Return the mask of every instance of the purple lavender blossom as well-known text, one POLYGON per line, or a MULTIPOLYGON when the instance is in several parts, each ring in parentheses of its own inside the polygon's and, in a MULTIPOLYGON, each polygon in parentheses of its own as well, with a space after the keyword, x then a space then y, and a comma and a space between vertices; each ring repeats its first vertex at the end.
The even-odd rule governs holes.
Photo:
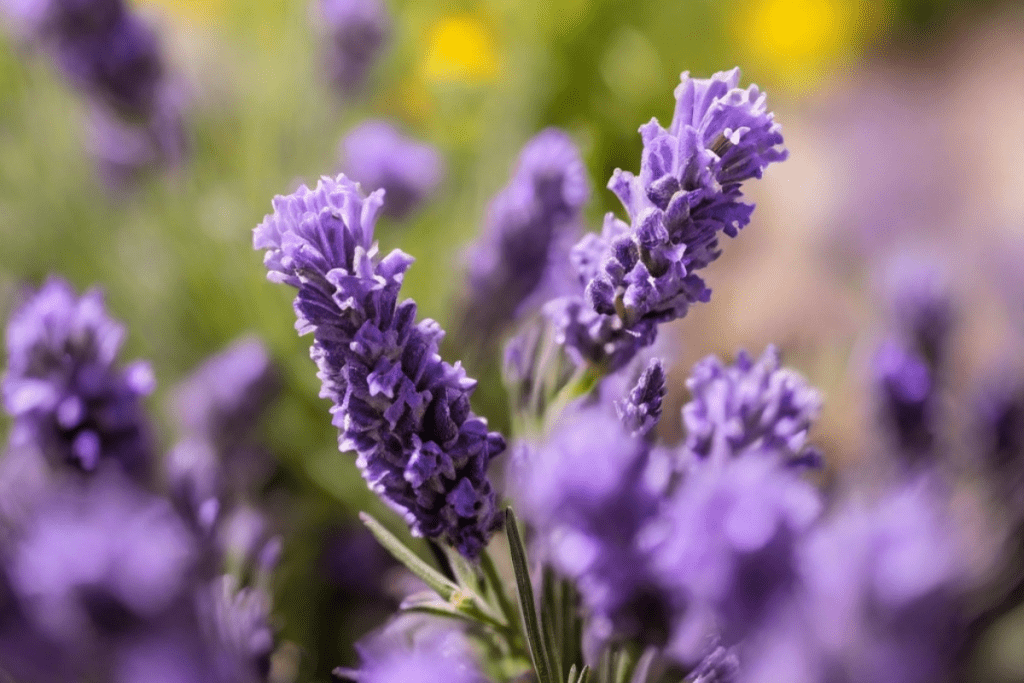
POLYGON ((438 188, 443 170, 443 161, 435 148, 402 135, 394 126, 384 120, 368 120, 354 128, 347 134, 342 143, 343 168, 348 176, 368 190, 385 189, 384 214, 399 220, 406 218, 438 188))
POLYGON ((961 642, 965 590, 968 586, 962 537, 948 513, 949 503, 926 480, 908 481, 873 502, 847 501, 808 540, 801 553, 801 583, 805 587, 797 609, 766 635, 767 645, 760 657, 768 660, 751 664, 751 682, 786 680, 797 683, 836 680, 864 683, 883 679, 897 683, 921 683, 943 679, 961 642))
POLYGON ((577 365, 590 364, 603 367, 607 372, 614 372, 629 363, 640 350, 653 344, 657 335, 657 326, 653 323, 641 321, 631 329, 626 329, 618 316, 607 315, 594 311, 580 295, 561 297, 548 302, 542 311, 556 331, 556 341, 565 347, 567 353, 577 365))
POLYGON ((666 392, 666 377, 663 362, 658 358, 653 358, 626 397, 614 403, 616 412, 626 429, 635 437, 644 435, 650 431, 660 418, 662 410, 662 401, 666 392))
POLYGON ((486 679, 474 661, 472 651, 463 633, 433 619, 417 618, 405 616, 392 621, 388 626, 357 644, 361 665, 358 671, 337 670, 336 675, 363 683, 390 683, 398 681, 405 683, 485 683, 486 679))
POLYGON ((710 292, 695 272, 719 257, 718 232, 734 237, 749 221, 754 206, 740 202, 742 182, 760 177, 766 165, 786 158, 781 132, 756 85, 738 89, 739 69, 717 73, 709 79, 692 79, 685 72, 675 94, 677 104, 671 125, 664 130, 655 119, 640 128, 644 144, 640 176, 617 169, 608 186, 617 195, 628 212, 631 224, 606 221, 603 258, 586 286, 587 301, 600 313, 619 316, 629 329, 641 321, 663 322, 683 317, 691 303, 708 300, 710 292))
POLYGON ((735 365, 725 366, 716 356, 709 356, 696 364, 686 385, 694 398, 683 407, 682 415, 687 432, 685 448, 699 459, 722 461, 748 453, 772 455, 790 464, 816 464, 818 457, 815 452, 804 448, 807 434, 821 407, 822 400, 818 391, 812 387, 796 372, 780 366, 780 354, 774 346, 769 346, 756 362, 744 351, 739 352, 735 365))
POLYGON ((918 460, 930 451, 936 440, 936 396, 933 375, 925 361, 916 354, 907 350, 897 341, 889 339, 880 346, 874 358, 873 366, 875 386, 880 417, 888 435, 903 456, 911 460, 918 460))
POLYGON ((87 123, 90 152, 98 168, 99 175, 108 188, 115 191, 131 187, 153 169, 164 167, 179 167, 189 155, 181 104, 176 94, 168 88, 163 88, 150 115, 141 119, 127 119, 102 106, 91 106, 87 123))
POLYGON ((253 429, 255 420, 266 408, 278 392, 280 381, 277 371, 263 342, 254 337, 242 337, 207 359, 173 390, 172 410, 182 429, 190 434, 201 435, 215 443, 231 444, 246 440, 253 429))
POLYGON ((274 210, 254 232, 254 247, 267 250, 265 258, 269 280, 288 284, 299 289, 294 305, 299 333, 315 333, 311 354, 319 369, 322 396, 332 399, 333 424, 339 429, 339 449, 357 451, 357 465, 370 487, 406 519, 415 535, 444 539, 469 558, 477 556, 500 522, 486 469, 490 460, 505 449, 501 435, 487 431, 486 421, 471 412, 469 398, 475 385, 458 363, 454 367, 442 361, 437 351, 443 332, 432 319, 415 324, 416 304, 410 300, 396 302, 403 275, 413 259, 397 250, 381 258, 373 241, 374 224, 384 199, 379 190, 366 197, 347 177, 334 179, 323 177, 314 191, 302 186, 293 195, 275 197, 274 210))
POLYGON ((202 628, 212 656, 208 672, 214 680, 226 683, 261 683, 269 678, 270 657, 274 649, 274 635, 269 623, 270 597, 257 587, 239 588, 233 576, 221 576, 198 595, 198 611, 202 628))
POLYGON ((465 328, 475 336, 493 337, 534 302, 549 298, 553 292, 561 293, 558 278, 567 279, 566 263, 569 247, 580 231, 580 213, 589 198, 589 181, 579 151, 570 137, 563 130, 548 128, 535 135, 522 149, 512 179, 494 198, 489 206, 485 232, 468 253, 468 290, 471 298, 467 305, 465 328))
POLYGON ((52 277, 12 315, 7 328, 8 367, 1 384, 5 410, 14 418, 11 436, 11 447, 34 446, 52 465, 92 472, 102 459, 116 462, 140 481, 147 478, 152 458, 149 429, 140 400, 153 389, 153 376, 147 364, 136 363, 121 369, 114 363, 124 337, 124 328, 107 315, 100 291, 91 290, 79 298, 65 281, 52 277))
POLYGON ((177 609, 190 583, 186 580, 196 558, 191 536, 166 501, 147 494, 110 469, 89 480, 53 490, 43 499, 11 552, 11 584, 34 627, 75 654, 88 656, 94 639, 116 636, 141 627, 177 609))
POLYGON ((370 69, 381 53, 390 31, 390 18, 384 3, 379 0, 315 0, 313 14, 316 27, 325 34, 326 64, 330 80, 342 97, 351 97, 362 89, 370 69))
POLYGON ((640 533, 656 513, 666 482, 657 476, 658 468, 651 466, 651 447, 644 440, 630 436, 615 415, 608 401, 574 405, 566 409, 553 433, 540 445, 520 443, 511 462, 508 480, 514 483, 512 494, 517 510, 538 533, 539 550, 561 574, 575 580, 590 615, 591 638, 601 641, 616 637, 636 638, 643 642, 660 645, 665 643, 675 609, 657 576, 650 571, 650 562, 639 540, 640 533))
POLYGON ((718 647, 707 655, 690 675, 692 683, 737 683, 740 679, 740 665, 738 656, 734 650, 718 647))
POLYGON ((893 331, 899 334, 926 362, 932 372, 939 370, 945 359, 946 351, 957 316, 947 270, 937 261, 918 254, 902 253, 888 267, 886 287, 891 309, 893 331))
POLYGON ((770 617, 774 606, 789 599, 796 585, 798 543, 821 512, 821 499, 814 489, 770 457, 750 457, 718 462, 712 460, 699 462, 665 506, 648 535, 655 572, 663 585, 670 587, 675 603, 686 607, 678 611, 667 652, 681 662, 692 662, 703 656, 707 643, 716 641, 725 646, 737 645, 770 617))

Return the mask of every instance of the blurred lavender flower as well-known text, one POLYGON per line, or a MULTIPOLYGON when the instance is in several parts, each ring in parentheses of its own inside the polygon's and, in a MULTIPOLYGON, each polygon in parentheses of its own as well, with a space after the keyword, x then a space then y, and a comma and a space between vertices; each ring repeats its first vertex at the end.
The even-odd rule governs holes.
POLYGON ((737 683, 740 679, 740 665, 738 656, 734 650, 718 647, 707 655, 690 675, 692 683, 737 683))
POLYGON ((820 457, 815 450, 805 448, 806 435, 821 408, 822 396, 797 373, 780 365, 780 354, 774 346, 769 346, 756 362, 744 350, 739 353, 733 366, 725 366, 716 356, 709 356, 696 364, 686 385, 694 398, 683 407, 682 413, 687 432, 685 449, 700 459, 721 461, 749 453, 771 455, 793 465, 818 465, 820 457))
POLYGON ((660 418, 662 410, 662 401, 666 392, 666 378, 663 362, 658 358, 653 358, 626 397, 614 403, 616 412, 626 429, 635 437, 644 435, 650 431, 660 418))
POLYGON ((394 126, 384 120, 368 120, 354 128, 347 134, 342 143, 343 168, 348 176, 368 190, 385 189, 384 214, 400 220, 407 217, 438 188, 443 170, 443 161, 435 148, 402 135, 394 126))
POLYGON ((142 119, 126 119, 100 106, 91 107, 87 123, 90 151, 98 167, 99 174, 110 190, 118 190, 130 187, 152 169, 163 167, 179 167, 189 154, 181 107, 176 95, 165 89, 158 97, 158 103, 149 116, 142 119))
POLYGON ((256 418, 263 412, 278 392, 280 382, 277 371, 263 342, 256 337, 242 337, 209 358, 193 371, 189 377, 173 389, 172 410, 183 431, 195 435, 201 435, 213 443, 229 446, 248 439, 253 431, 256 418))
POLYGON ((742 181, 760 177, 768 164, 786 159, 781 132, 756 85, 738 89, 739 69, 717 73, 709 79, 692 79, 685 72, 675 94, 677 104, 670 127, 666 131, 654 119, 639 129, 644 143, 640 177, 617 169, 608 186, 618 196, 630 216, 630 226, 609 218, 602 238, 605 254, 587 285, 586 296, 597 312, 621 317, 628 329, 642 321, 664 322, 685 316, 690 303, 708 300, 710 292, 694 271, 705 267, 719 256, 718 232, 734 237, 749 222, 754 206, 740 202, 742 181))
POLYGON ((945 359, 945 353, 956 319, 957 313, 948 272, 937 260, 917 254, 902 253, 888 265, 886 288, 891 310, 893 332, 899 334, 926 362, 929 369, 934 373, 941 368, 945 359))
POLYGON ((254 587, 239 588, 233 576, 222 576, 198 595, 200 622, 213 658, 208 673, 216 681, 226 683, 260 683, 267 680, 270 669, 270 657, 274 649, 274 637, 269 622, 270 599, 261 589, 254 587))
POLYGON ((704 655, 708 642, 719 642, 728 647, 739 643, 767 620, 776 604, 790 598, 797 582, 797 552, 800 540, 819 515, 822 505, 816 490, 770 457, 748 457, 719 462, 699 461, 669 501, 648 533, 654 569, 662 584, 671 587, 675 603, 686 607, 678 612, 668 651, 681 662, 693 662, 704 655))
POLYGON ((509 182, 494 198, 489 206, 485 232, 467 254, 469 300, 466 305, 464 326, 468 334, 489 339, 506 327, 533 301, 549 298, 553 293, 563 293, 557 279, 566 277, 566 260, 571 243, 580 232, 580 212, 589 198, 589 181, 579 151, 570 137, 560 129, 548 128, 535 135, 522 149, 513 175, 509 182))
POLYGON ((336 675, 363 683, 392 683, 398 681, 405 683, 485 683, 486 679, 474 661, 471 649, 463 633, 435 619, 420 619, 405 617, 395 620, 384 629, 361 641, 357 646, 362 664, 358 671, 336 670, 336 675))
POLYGON ((390 31, 390 18, 384 3, 379 0, 314 0, 313 15, 316 28, 325 36, 326 64, 330 81, 343 97, 349 97, 361 90, 366 80, 368 72, 381 53, 390 31))
POLYGON ((666 485, 666 473, 652 466, 650 444, 627 434, 608 402, 575 403, 564 411, 555 430, 539 446, 520 442, 511 461, 509 478, 517 510, 538 533, 537 540, 544 556, 562 574, 575 580, 591 617, 591 637, 601 642, 616 637, 636 638, 645 643, 664 644, 676 606, 671 603, 656 576, 650 571, 650 562, 638 540, 641 531, 655 515, 666 485))
POLYGON ((10 438, 12 447, 36 447, 55 467, 69 466, 88 472, 95 470, 101 459, 118 462, 126 472, 143 481, 148 477, 152 456, 149 428, 140 400, 153 389, 153 377, 148 365, 139 362, 122 369, 114 365, 124 337, 124 328, 106 314, 101 292, 94 289, 77 298, 69 285, 59 278, 51 278, 12 315, 7 327, 8 367, 1 384, 5 410, 15 419, 10 438))
POLYGON ((933 375, 925 361, 912 352, 908 352, 899 342, 889 339, 882 344, 876 353, 873 365, 876 394, 880 416, 887 435, 901 454, 911 461, 919 460, 932 450, 936 437, 936 394, 933 375))
POLYGON ((486 421, 472 414, 468 400, 475 385, 458 363, 454 367, 442 361, 436 349, 444 332, 430 319, 415 324, 416 304, 412 300, 396 303, 402 278, 412 259, 397 249, 381 259, 372 240, 374 224, 382 205, 383 192, 378 190, 367 197, 346 177, 322 178, 315 191, 302 186, 292 195, 275 197, 274 210, 254 232, 254 247, 267 250, 265 261, 270 281, 286 283, 299 289, 295 304, 299 333, 315 333, 311 355, 320 370, 321 396, 330 398, 341 451, 356 450, 358 465, 370 487, 407 520, 414 534, 445 540, 468 557, 476 557, 500 522, 486 468, 491 459, 505 449, 501 435, 487 431, 486 421))
POLYGON ((962 642, 962 618, 967 581, 961 537, 947 511, 949 505, 925 480, 910 481, 888 492, 873 505, 855 501, 844 505, 809 538, 802 551, 801 574, 805 591, 798 608, 781 627, 768 634, 767 661, 753 664, 751 681, 787 680, 796 683, 836 680, 865 683, 882 679, 896 683, 921 683, 943 679, 962 642))
POLYGON ((180 426, 183 437, 171 451, 165 463, 172 495, 181 512, 201 529, 208 531, 221 512, 222 501, 253 493, 268 477, 273 465, 270 455, 254 440, 260 414, 267 408, 279 390, 279 377, 267 350, 261 341, 253 337, 243 337, 208 359, 172 391, 171 410, 180 426))
POLYGON ((89 651, 96 639, 129 633, 177 609, 189 586, 188 577, 196 558, 191 536, 166 501, 145 493, 114 471, 106 471, 92 479, 55 490, 40 503, 36 515, 29 521, 11 554, 11 583, 34 626, 84 662, 99 653, 89 651))

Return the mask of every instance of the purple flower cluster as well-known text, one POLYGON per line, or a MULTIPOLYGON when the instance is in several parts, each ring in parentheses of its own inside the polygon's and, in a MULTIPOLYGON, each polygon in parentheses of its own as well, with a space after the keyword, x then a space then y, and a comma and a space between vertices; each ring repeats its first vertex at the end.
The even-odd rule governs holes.
POLYGON ((153 388, 153 376, 147 364, 139 362, 120 369, 116 360, 124 338, 124 328, 106 314, 101 293, 95 289, 78 298, 66 282, 52 277, 12 315, 7 328, 8 366, 0 385, 5 409, 12 417, 11 448, 38 448, 54 466, 67 465, 88 473, 96 469, 101 459, 115 461, 136 479, 145 480, 151 469, 153 455, 149 429, 141 401, 153 388))
POLYGON ((820 393, 795 372, 780 365, 780 353, 770 345, 756 362, 744 350, 739 353, 733 366, 725 366, 716 356, 710 356, 697 363, 686 385, 692 395, 692 400, 684 406, 682 414, 687 433, 685 448, 699 459, 724 460, 751 452, 769 454, 790 464, 815 464, 818 456, 814 451, 804 449, 807 432, 819 413, 822 401, 820 393))
POLYGON ((8 9, 17 28, 51 58, 63 75, 90 100, 89 134, 91 147, 103 178, 113 187, 120 187, 146 170, 164 164, 178 164, 186 154, 186 142, 183 128, 180 103, 162 58, 156 33, 124 0, 26 0, 8 9))
POLYGON ((751 654, 747 680, 755 682, 781 680, 808 683, 824 680, 843 680, 858 683, 883 679, 904 683, 943 680, 959 650, 968 581, 961 535, 948 511, 948 502, 926 480, 908 481, 884 493, 878 501, 846 501, 806 540, 801 550, 800 573, 803 590, 791 609, 767 632, 761 647, 751 654))
POLYGON ((572 404, 543 443, 519 445, 509 475, 518 509, 537 531, 537 545, 557 571, 575 580, 590 616, 588 637, 597 644, 625 638, 662 646, 674 660, 692 665, 708 654, 709 642, 733 647, 758 630, 797 588, 799 543, 821 514, 821 496, 790 465, 801 456, 806 435, 821 400, 795 373, 779 367, 778 353, 771 348, 757 364, 744 354, 729 368, 713 357, 698 363, 689 382, 695 400, 683 410, 693 430, 685 444, 670 449, 638 437, 658 415, 665 384, 663 365, 652 360, 634 388, 614 405, 624 420, 615 420, 612 405, 619 376, 607 377, 596 396, 572 404))
POLYGON ((658 324, 683 317, 692 303, 709 300, 710 291, 696 272, 719 257, 718 239, 721 232, 733 237, 749 222, 754 206, 740 202, 742 182, 760 177, 768 164, 786 159, 781 132, 756 85, 739 89, 739 70, 717 73, 709 79, 691 79, 686 72, 675 92, 676 108, 668 130, 653 120, 639 129, 644 143, 640 176, 617 169, 607 186, 617 195, 628 213, 629 224, 608 213, 601 235, 588 234, 574 247, 571 259, 585 292, 553 301, 546 309, 562 340, 580 362, 606 364, 614 371, 639 350, 653 342, 658 324))
POLYGON ((357 464, 369 486, 406 519, 415 535, 443 539, 468 557, 476 557, 500 524, 493 491, 485 473, 490 460, 504 450, 504 439, 470 411, 469 399, 475 384, 458 364, 450 366, 436 352, 444 331, 431 319, 416 323, 416 302, 397 302, 403 275, 413 259, 397 250, 381 258, 373 241, 374 224, 384 202, 381 190, 364 196, 357 185, 341 176, 322 179, 314 191, 302 186, 293 195, 275 197, 274 210, 254 232, 254 247, 265 250, 268 279, 298 288, 294 304, 299 332, 315 334, 311 354, 319 369, 322 396, 332 399, 333 424, 339 429, 339 449, 357 452, 357 464))
POLYGON ((402 135, 394 126, 384 120, 368 120, 353 128, 342 141, 343 168, 348 176, 368 190, 385 189, 384 213, 399 220, 408 216, 437 189, 442 177, 443 165, 440 155, 435 148, 402 135))
POLYGON ((491 339, 532 304, 559 292, 566 277, 565 261, 572 241, 576 239, 580 230, 580 214, 589 197, 589 180, 579 152, 574 142, 565 132, 555 128, 547 128, 535 136, 523 147, 511 180, 492 200, 488 210, 485 232, 467 254, 468 274, 465 328, 476 336, 491 339))
MULTIPOLYGON (((26 683, 60 680, 171 680, 189 683, 259 683, 267 680, 269 655, 275 642, 269 624, 269 601, 261 584, 241 587, 220 574, 230 552, 245 576, 264 577, 276 560, 275 543, 255 540, 252 551, 239 553, 229 547, 227 523, 238 514, 213 516, 199 535, 191 517, 179 515, 167 499, 154 494, 153 450, 141 398, 152 388, 152 376, 142 363, 123 369, 115 363, 124 335, 123 327, 108 316, 96 289, 78 297, 64 281, 52 277, 13 314, 7 329, 8 368, 2 384, 5 408, 13 418, 10 446, 0 465, 5 496, 0 509, 0 669, 26 683)), ((222 409, 207 408, 203 426, 220 428, 233 420, 216 421, 256 398, 202 391, 202 398, 222 409)), ((258 383, 237 381, 237 374, 253 373, 221 360, 221 380, 250 392, 258 383)))
POLYGON ((326 66, 330 80, 341 96, 350 97, 358 93, 364 85, 369 71, 381 53, 390 32, 390 18, 382 0, 315 0, 313 15, 316 26, 325 36, 326 66))

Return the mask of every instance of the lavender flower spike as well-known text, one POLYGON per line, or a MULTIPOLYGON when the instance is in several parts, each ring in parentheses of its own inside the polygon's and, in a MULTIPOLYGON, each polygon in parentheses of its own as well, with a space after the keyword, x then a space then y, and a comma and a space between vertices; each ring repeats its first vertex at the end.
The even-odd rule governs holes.
POLYGON ((807 432, 817 415, 822 403, 820 393, 795 372, 780 366, 780 354, 774 346, 769 346, 756 362, 745 352, 740 352, 734 366, 725 366, 716 356, 710 356, 697 363, 686 385, 694 397, 683 409, 682 414, 687 433, 685 448, 700 459, 726 459, 753 451, 773 453, 791 465, 818 465, 818 454, 811 449, 804 449, 807 432))
POLYGON ((496 195, 489 206, 485 232, 468 253, 468 291, 472 297, 467 306, 465 327, 474 333, 488 338, 497 333, 533 301, 550 298, 553 290, 560 295, 558 277, 571 284, 565 272, 565 264, 571 244, 578 237, 580 212, 589 198, 589 181, 580 153, 571 138, 561 129, 548 128, 533 137, 521 151, 515 171, 508 185, 496 195))
POLYGON ((629 214, 630 223, 604 235, 605 257, 587 285, 587 298, 597 312, 621 317, 628 328, 644 321, 662 322, 683 317, 693 302, 706 301, 711 293, 694 271, 704 268, 719 256, 718 232, 734 237, 749 222, 754 206, 740 202, 742 183, 751 178, 760 178, 766 165, 786 158, 781 132, 756 85, 738 89, 739 71, 735 69, 704 79, 691 79, 686 72, 675 92, 677 104, 671 125, 666 130, 654 119, 639 129, 644 143, 640 176, 616 169, 608 187, 618 196, 629 214))
POLYGON ((357 464, 369 486, 406 519, 415 535, 444 539, 467 557, 476 557, 500 523, 493 490, 486 476, 487 464, 506 447, 502 435, 487 431, 486 420, 473 415, 468 401, 475 385, 459 364, 451 366, 437 355, 443 332, 432 319, 415 323, 416 305, 412 300, 396 301, 403 276, 413 259, 397 250, 381 258, 373 239, 374 224, 383 202, 382 190, 364 196, 357 185, 341 174, 335 179, 323 177, 314 191, 302 186, 292 196, 274 198, 274 211, 254 231, 254 247, 265 250, 268 279, 296 287, 297 330, 315 335, 311 353, 322 381, 321 396, 332 399, 333 424, 339 429, 339 449, 356 451, 357 464))
POLYGON ((624 399, 615 401, 616 412, 626 428, 633 436, 642 436, 651 430, 661 416, 663 399, 666 392, 666 376, 662 360, 654 357, 637 381, 635 385, 624 399))
POLYGON ((150 435, 140 400, 153 389, 153 377, 148 365, 139 362, 122 369, 114 364, 124 337, 124 328, 106 314, 101 292, 92 289, 79 298, 61 278, 51 278, 11 316, 7 329, 8 368, 0 386, 6 411, 13 417, 12 447, 35 446, 55 466, 70 466, 87 472, 95 469, 102 458, 117 462, 129 473, 141 480, 147 478, 152 458, 150 435))
POLYGON ((384 189, 386 194, 384 213, 399 220, 408 216, 430 195, 436 190, 442 175, 442 160, 437 150, 428 144, 420 143, 401 134, 394 126, 383 120, 368 120, 351 130, 342 141, 342 152, 345 171, 353 180, 370 189, 384 189))

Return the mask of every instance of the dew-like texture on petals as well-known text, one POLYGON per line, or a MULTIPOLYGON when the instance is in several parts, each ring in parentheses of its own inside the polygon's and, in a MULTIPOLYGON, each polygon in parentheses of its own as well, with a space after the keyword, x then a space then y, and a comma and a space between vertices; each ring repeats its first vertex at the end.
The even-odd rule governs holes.
POLYGON ((485 472, 490 460, 505 449, 504 438, 487 430, 486 421, 471 412, 469 400, 475 385, 459 364, 449 366, 437 353, 443 332, 433 320, 416 321, 416 304, 411 299, 398 303, 399 287, 412 258, 397 250, 381 258, 373 239, 374 224, 384 199, 381 190, 364 197, 359 187, 344 176, 322 179, 314 191, 302 186, 293 195, 275 197, 274 210, 254 232, 254 248, 266 250, 265 261, 270 281, 286 283, 299 289, 294 305, 299 333, 314 333, 311 356, 318 366, 322 397, 332 399, 333 424, 339 429, 339 449, 357 452, 357 464, 369 486, 407 520, 414 534, 444 540, 468 557, 476 557, 500 523, 493 490, 485 472))
POLYGON ((382 120, 368 120, 355 127, 346 135, 341 144, 342 164, 347 175, 367 190, 385 189, 384 213, 397 219, 406 218, 434 193, 443 177, 443 163, 440 154, 434 147, 405 136, 391 124, 382 120))
POLYGON ((141 401, 153 388, 153 376, 147 364, 137 363, 122 367, 116 361, 125 334, 122 326, 107 315, 101 292, 92 289, 79 297, 63 279, 51 278, 11 315, 7 328, 7 370, 0 385, 5 409, 13 419, 10 441, 12 448, 37 448, 54 467, 69 467, 88 472, 95 470, 102 459, 115 461, 136 479, 145 480, 151 468, 152 454, 150 430, 141 401))
POLYGON ((709 356, 696 364, 686 384, 693 398, 682 409, 683 420, 687 433, 685 448, 699 459, 723 460, 750 452, 756 455, 770 454, 791 464, 816 465, 817 454, 805 448, 807 433, 820 411, 822 400, 820 393, 799 374, 780 365, 780 353, 770 345, 756 362, 747 352, 741 351, 733 365, 725 365, 717 356, 709 356))

